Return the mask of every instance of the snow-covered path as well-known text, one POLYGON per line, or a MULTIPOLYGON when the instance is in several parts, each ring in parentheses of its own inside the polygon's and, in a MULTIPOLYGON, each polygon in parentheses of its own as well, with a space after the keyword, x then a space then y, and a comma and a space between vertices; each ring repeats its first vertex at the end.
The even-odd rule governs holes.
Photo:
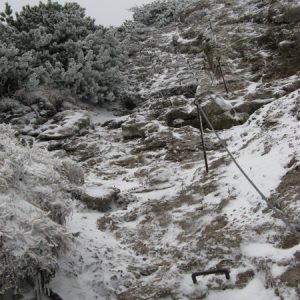
MULTIPOLYGON (((176 162, 169 161, 164 158, 165 152, 149 151, 143 154, 146 158, 133 166, 121 165, 115 162, 122 157, 129 156, 142 140, 123 141, 121 129, 108 129, 104 127, 96 126, 96 130, 100 137, 99 147, 105 160, 92 168, 86 177, 86 187, 98 185, 120 188, 120 193, 135 199, 126 209, 115 208, 106 214, 86 209, 82 204, 78 203, 74 213, 67 226, 70 231, 79 235, 67 256, 61 259, 61 269, 52 283, 53 289, 66 300, 77 299, 191 299, 208 288, 200 286, 194 286, 190 278, 191 272, 203 267, 197 260, 205 262, 207 268, 213 268, 227 258, 232 276, 230 282, 222 283, 231 288, 222 292, 212 283, 216 280, 210 276, 202 280, 211 289, 206 299, 265 299, 279 299, 275 294, 275 290, 288 299, 296 299, 296 293, 280 285, 278 279, 287 269, 287 264, 294 260, 293 256, 300 248, 299 244, 286 250, 280 248, 280 235, 284 234, 285 225, 281 221, 273 216, 272 211, 266 210, 266 205, 241 175, 233 164, 229 162, 224 151, 208 151, 212 171, 209 176, 204 176, 202 159, 192 158, 176 162), (253 278, 246 286, 238 286, 237 281, 242 272, 253 270, 253 278), (275 284, 274 289, 264 289, 270 279, 271 275, 275 284), (211 256, 219 246, 224 248, 219 254, 211 256), (263 270, 259 266, 265 261, 269 261, 263 270), (98 229, 98 220, 102 220, 102 229, 98 229), (195 262, 193 267, 187 267, 191 261, 195 262), (159 178, 158 182, 153 183, 153 178, 159 178), (219 163, 214 167, 212 160, 219 163), (201 239, 206 240, 206 244, 201 243, 201 239)), ((293 110, 299 99, 299 90, 270 104, 269 104, 252 116, 248 123, 226 130, 221 133, 240 163, 268 197, 274 193, 282 178, 291 168, 287 166, 293 158, 299 157, 300 141, 300 124, 293 115, 293 110)), ((294 214, 299 216, 300 206, 293 206, 294 214)), ((213 141, 212 133, 207 133, 213 141)))

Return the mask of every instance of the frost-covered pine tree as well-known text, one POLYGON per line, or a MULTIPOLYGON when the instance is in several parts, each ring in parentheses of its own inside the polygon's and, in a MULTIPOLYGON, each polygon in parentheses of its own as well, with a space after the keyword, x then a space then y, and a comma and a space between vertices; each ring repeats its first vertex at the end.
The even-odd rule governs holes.
POLYGON ((177 1, 173 0, 159 0, 148 4, 146 4, 140 7, 133 7, 132 9, 133 13, 133 17, 135 21, 140 22, 147 26, 151 26, 162 27, 167 25, 173 22, 176 15, 177 1))
POLYGON ((152 26, 160 28, 168 25, 172 23, 176 23, 181 22, 182 16, 189 6, 195 3, 200 4, 198 3, 203 1, 196 0, 184 0, 186 1, 178 0, 157 0, 147 4, 143 5, 139 7, 134 7, 131 9, 133 13, 133 17, 134 21, 139 22, 147 26, 152 26))
POLYGON ((120 45, 108 29, 96 25, 93 19, 85 16, 85 10, 76 3, 67 3, 63 5, 49 0, 46 4, 41 2, 36 6, 25 6, 15 18, 11 17, 12 12, 8 4, 1 16, 0 37, 1 46, 0 50, 1 74, 4 74, 0 83, 0 96, 11 94, 21 88, 34 88, 39 85, 69 88, 84 100, 96 103, 115 100, 120 96, 125 81, 121 74, 120 69, 125 62, 126 56, 120 45))

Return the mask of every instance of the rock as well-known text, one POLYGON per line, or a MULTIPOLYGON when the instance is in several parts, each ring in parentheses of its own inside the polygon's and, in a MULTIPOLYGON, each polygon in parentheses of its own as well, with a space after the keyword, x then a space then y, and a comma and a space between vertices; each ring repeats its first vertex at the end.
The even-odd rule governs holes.
MULTIPOLYGON (((238 113, 234 112, 232 105, 222 97, 218 95, 216 95, 210 91, 201 92, 199 88, 196 94, 196 100, 200 103, 202 108, 215 129, 218 130, 227 129, 231 127, 237 125, 242 124, 249 118, 249 114, 244 112, 238 113)), ((209 125, 204 118, 203 123, 204 127, 208 127, 209 129, 209 125)))
POLYGON ((198 118, 197 111, 196 107, 193 107, 189 105, 185 105, 187 106, 184 106, 172 109, 165 116, 168 126, 175 127, 180 127, 188 125, 190 125, 194 127, 199 127, 199 123, 198 118))
POLYGON ((181 85, 163 89, 159 90, 155 92, 151 93, 151 97, 156 98, 160 98, 161 96, 165 97, 178 96, 182 95, 186 97, 187 98, 193 98, 195 94, 197 88, 197 84, 190 84, 188 85, 181 85))
POLYGON ((124 123, 123 123, 121 127, 122 129, 122 135, 125 140, 129 139, 133 139, 143 137, 145 137, 145 132, 144 128, 148 123, 145 119, 145 117, 141 115, 135 115, 135 116, 131 118, 124 123))
POLYGON ((198 283, 199 284, 195 285, 194 289, 190 289, 192 290, 187 293, 183 295, 187 297, 187 299, 193 300, 196 300, 205 299, 208 293, 208 288, 202 284, 198 283))
POLYGON ((246 113, 249 115, 250 115, 260 108, 267 104, 272 102, 274 100, 273 98, 271 99, 259 100, 245 101, 234 106, 234 110, 239 113, 246 113))
MULTIPOLYGON (((242 124, 247 121, 248 117, 249 119, 249 114, 245 113, 240 113, 232 114, 229 112, 225 112, 225 113, 218 115, 214 115, 210 117, 210 121, 215 129, 217 130, 221 130, 230 128, 234 126, 242 124)), ((209 127, 208 126, 204 120, 205 127, 209 127)))
POLYGON ((157 271, 158 270, 158 266, 152 265, 148 266, 144 268, 143 267, 140 271, 140 274, 143 276, 147 276, 151 275, 157 271))
POLYGON ((212 92, 211 91, 201 92, 199 88, 196 94, 196 99, 200 104, 201 102, 201 106, 205 111, 208 116, 209 117, 213 115, 218 115, 231 110, 232 109, 232 105, 230 103, 220 96, 216 95, 212 92))
POLYGON ((172 107, 180 107, 186 105, 188 103, 188 99, 186 97, 182 96, 177 96, 169 98, 169 102, 171 103, 172 107))
POLYGON ((245 287, 249 282, 251 280, 255 277, 255 272, 252 270, 248 270, 238 274, 236 277, 236 282, 237 286, 241 287, 245 287))
POLYGON ((160 287, 162 286, 147 284, 149 285, 143 285, 128 289, 125 291, 118 294, 117 295, 117 300, 126 300, 131 299, 129 300, 150 299, 159 299, 170 298, 171 290, 170 288, 166 287, 160 287))
POLYGON ((38 139, 43 140, 57 140, 67 138, 72 136, 75 134, 73 129, 69 127, 66 127, 58 126, 55 128, 46 130, 38 135, 38 139))
POLYGON ((130 193, 124 193, 126 194, 121 193, 123 194, 119 194, 116 201, 117 206, 122 209, 127 209, 127 207, 130 203, 137 202, 138 200, 138 198, 134 195, 130 193))
POLYGON ((168 169, 162 168, 155 168, 150 170, 149 169, 148 180, 150 186, 154 186, 169 182, 170 174, 168 169))
POLYGON ((117 129, 121 128, 122 124, 126 122, 126 120, 121 119, 117 119, 115 120, 109 120, 105 122, 100 126, 103 127, 107 127, 109 129, 117 129))
POLYGON ((296 23, 300 21, 300 5, 296 5, 294 6, 290 5, 285 8, 284 15, 284 21, 287 23, 296 23))
POLYGON ((113 164, 118 165, 124 167, 133 168, 139 165, 144 161, 142 156, 132 155, 125 155, 127 156, 122 156, 122 157, 113 161, 113 164))
POLYGON ((296 42, 294 41, 286 40, 281 41, 278 45, 278 49, 279 47, 280 51, 284 53, 285 52, 291 50, 296 46, 296 42))
POLYGON ((297 287, 300 281, 300 264, 297 265, 292 267, 291 267, 283 274, 280 276, 280 280, 286 283, 287 286, 292 287, 297 287))
POLYGON ((110 210, 117 199, 120 192, 120 190, 116 188, 112 187, 98 186, 91 186, 86 188, 84 192, 82 192, 80 196, 80 200, 84 202, 87 206, 88 208, 95 209, 101 212, 106 212, 110 210))
POLYGON ((38 139, 43 140, 58 140, 67 138, 81 133, 81 131, 90 126, 90 120, 89 116, 86 111, 71 111, 67 110, 56 114, 51 121, 50 120, 39 128, 42 132, 38 135, 38 139))

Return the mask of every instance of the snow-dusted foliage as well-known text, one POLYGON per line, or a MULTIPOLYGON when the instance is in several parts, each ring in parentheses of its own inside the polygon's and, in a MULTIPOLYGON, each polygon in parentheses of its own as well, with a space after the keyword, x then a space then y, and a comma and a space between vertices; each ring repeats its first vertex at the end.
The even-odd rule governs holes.
MULTIPOLYGON (((69 170, 77 170, 75 166, 70 166, 71 162, 64 163, 54 159, 46 152, 34 146, 30 148, 19 144, 9 126, 1 124, 0 129, 0 296, 7 288, 18 288, 21 282, 28 280, 33 281, 37 274, 43 270, 49 275, 53 274, 57 267, 57 258, 59 253, 65 249, 70 239, 70 235, 62 225, 72 209, 70 198, 67 190, 70 186, 69 170)), ((82 176, 82 172, 76 171, 78 175, 82 176)))
POLYGON ((133 17, 135 21, 140 22, 147 26, 156 25, 154 26, 161 27, 166 26, 174 21, 176 16, 177 1, 169 0, 163 1, 159 0, 154 2, 144 5, 140 7, 136 7, 132 8, 133 13, 133 17))
POLYGON ((45 3, 40 2, 36 7, 25 6, 15 19, 11 18, 8 11, 2 14, 2 23, 0 23, 0 67, 1 74, 0 95, 10 95, 17 90, 24 87, 31 90, 40 85, 46 85, 69 88, 84 100, 96 103, 114 100, 119 97, 125 79, 120 74, 120 69, 125 60, 125 55, 111 31, 101 26, 96 26, 93 19, 86 17, 84 9, 75 3, 68 3, 63 6, 56 2, 49 1, 45 3))
POLYGON ((183 1, 179 0, 159 0, 137 7, 137 6, 132 8, 134 21, 139 22, 147 26, 163 27, 168 25, 174 22, 179 22, 181 18, 181 13, 188 9, 190 4, 195 3, 199 4, 199 0, 187 0, 183 1))

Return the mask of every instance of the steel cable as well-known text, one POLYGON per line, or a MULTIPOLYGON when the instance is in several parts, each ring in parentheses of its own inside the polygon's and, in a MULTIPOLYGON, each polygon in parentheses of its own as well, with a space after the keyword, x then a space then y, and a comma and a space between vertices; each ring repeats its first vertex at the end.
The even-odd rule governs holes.
POLYGON ((214 128, 208 117, 203 109, 200 105, 195 103, 200 110, 202 115, 211 129, 214 133, 232 160, 239 170, 247 180, 267 204, 267 206, 271 209, 276 213, 281 215, 280 219, 281 219, 288 228, 300 239, 300 234, 298 230, 288 221, 285 215, 282 211, 278 209, 274 206, 257 186, 250 178, 239 164, 230 151, 223 140, 221 138, 217 131, 214 128))

